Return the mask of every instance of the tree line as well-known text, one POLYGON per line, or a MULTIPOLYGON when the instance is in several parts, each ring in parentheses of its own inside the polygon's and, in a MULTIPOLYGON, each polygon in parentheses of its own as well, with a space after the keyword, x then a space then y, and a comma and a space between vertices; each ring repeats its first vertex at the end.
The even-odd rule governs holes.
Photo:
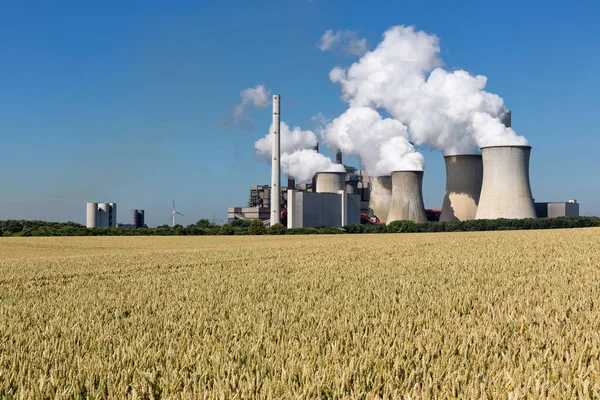
POLYGON ((284 225, 279 224, 266 228, 261 221, 256 220, 252 221, 236 220, 230 223, 218 225, 206 219, 202 219, 195 223, 187 226, 178 225, 174 227, 163 225, 153 228, 146 227, 135 229, 111 228, 87 228, 83 225, 72 222, 55 222, 16 220, 10 220, 0 221, 0 236, 22 237, 41 236, 187 236, 214 235, 268 235, 327 234, 407 233, 440 232, 455 232, 509 230, 550 229, 594 227, 600 227, 600 217, 558 217, 556 218, 476 220, 452 222, 435 222, 417 223, 410 221, 395 221, 386 225, 353 224, 343 228, 325 227, 287 229, 284 225))

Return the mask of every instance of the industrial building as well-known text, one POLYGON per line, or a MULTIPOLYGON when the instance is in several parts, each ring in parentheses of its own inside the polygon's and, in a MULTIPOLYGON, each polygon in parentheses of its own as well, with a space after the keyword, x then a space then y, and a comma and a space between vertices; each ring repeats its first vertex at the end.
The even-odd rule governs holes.
POLYGON ((117 203, 93 202, 88 202, 86 208, 86 224, 87 228, 102 228, 117 227, 117 203))
POLYGON ((287 211, 287 226, 289 229, 294 228, 300 228, 326 226, 331 227, 342 227, 347 225, 360 223, 360 196, 346 193, 345 190, 340 190, 339 193, 320 193, 302 192, 290 190, 288 196, 289 199, 287 211))
POLYGON ((579 216, 579 203, 575 200, 570 200, 567 202, 555 202, 535 203, 535 208, 538 218, 549 218, 567 216, 579 216))

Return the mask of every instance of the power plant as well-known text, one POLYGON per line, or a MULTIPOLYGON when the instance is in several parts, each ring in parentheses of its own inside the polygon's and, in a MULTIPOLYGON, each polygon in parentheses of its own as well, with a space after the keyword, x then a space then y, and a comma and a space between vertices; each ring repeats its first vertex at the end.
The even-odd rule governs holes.
POLYGON ((456 155, 444 157, 446 169, 446 187, 440 217, 440 221, 463 221, 475 219, 480 198, 483 176, 483 164, 481 155, 456 155))
POLYGON ((420 223, 427 222, 422 193, 423 171, 396 171, 391 174, 392 184, 392 191, 389 211, 386 219, 386 223, 403 220, 408 220, 420 223))
POLYGON ((482 148, 483 174, 482 186, 476 215, 476 219, 489 219, 508 218, 519 219, 536 217, 534 202, 531 191, 529 178, 530 146, 492 146, 482 148))
MULTIPOLYGON (((228 209, 228 220, 243 219, 262 219, 267 226, 283 221, 289 228, 319 226, 344 226, 350 223, 389 223, 394 221, 409 220, 419 223, 438 220, 444 222, 505 218, 536 218, 536 206, 541 216, 578 215, 578 203, 534 203, 529 182, 529 160, 531 147, 522 145, 481 147, 481 154, 462 154, 445 156, 446 184, 441 210, 425 209, 422 192, 424 172, 420 170, 398 170, 389 175, 370 177, 363 171, 350 166, 344 166, 346 172, 321 171, 314 174, 311 183, 298 183, 289 175, 287 187, 280 187, 281 162, 280 95, 273 95, 272 151, 272 185, 252 186, 249 207, 233 207, 228 209)), ((506 110, 499 118, 506 128, 511 127, 511 110, 506 110)), ((342 151, 335 150, 336 165, 342 164, 342 151)), ((313 149, 318 154, 318 142, 313 149)))

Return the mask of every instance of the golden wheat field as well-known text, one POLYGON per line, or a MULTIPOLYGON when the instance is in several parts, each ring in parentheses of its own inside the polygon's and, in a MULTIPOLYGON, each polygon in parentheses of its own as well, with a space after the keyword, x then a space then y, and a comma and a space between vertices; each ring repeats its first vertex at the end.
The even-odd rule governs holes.
POLYGON ((307 236, 0 238, 0 398, 239 398, 532 398, 600 398, 600 228, 567 230, 461 233, 307 236))

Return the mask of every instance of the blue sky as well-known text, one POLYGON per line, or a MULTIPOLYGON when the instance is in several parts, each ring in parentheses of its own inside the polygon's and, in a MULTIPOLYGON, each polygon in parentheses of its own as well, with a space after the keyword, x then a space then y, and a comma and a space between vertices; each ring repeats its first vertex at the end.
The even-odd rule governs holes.
MULTIPOLYGON (((104 2, 12 2, 1 5, 0 19, 0 219, 36 219, 85 222, 85 201, 117 201, 120 222, 128 222, 128 208, 145 208, 149 225, 166 224, 170 215, 172 197, 186 217, 179 221, 185 225, 204 218, 226 219, 226 207, 246 204, 250 184, 269 184, 270 166, 254 158, 253 142, 267 133, 271 117, 269 108, 259 110, 249 109, 247 116, 255 120, 252 132, 237 126, 225 131, 216 121, 232 110, 244 88, 261 84, 282 95, 282 120, 305 129, 313 128, 310 118, 318 113, 333 118, 345 111, 338 86, 330 82, 328 72, 335 66, 347 66, 356 59, 317 49, 316 43, 326 30, 351 29, 375 46, 384 31, 394 25, 413 25, 440 38, 444 62, 449 69, 462 68, 488 77, 488 91, 501 95, 513 113, 513 128, 532 144, 531 179, 534 196, 538 201, 561 201, 576 197, 583 215, 600 215, 600 169, 598 121, 600 83, 597 72, 600 61, 600 5, 591 1, 552 2, 542 1, 429 1, 351 2, 315 0, 241 1, 223 2, 108 1, 104 2)), ((427 161, 424 183, 424 197, 427 207, 440 208, 444 189, 445 174, 441 152, 422 149, 427 161)))

